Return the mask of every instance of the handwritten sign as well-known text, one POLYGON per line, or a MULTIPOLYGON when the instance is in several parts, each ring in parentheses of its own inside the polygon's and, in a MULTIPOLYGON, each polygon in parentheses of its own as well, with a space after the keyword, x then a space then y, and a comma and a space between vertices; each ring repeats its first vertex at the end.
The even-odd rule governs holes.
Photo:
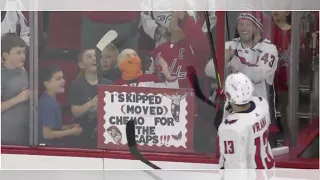
POLYGON ((99 147, 105 149, 127 149, 126 128, 126 123, 131 120, 135 120, 136 130, 136 138, 137 144, 146 149, 154 151, 164 150, 165 152, 174 150, 175 151, 190 151, 193 147, 189 138, 193 139, 193 100, 194 96, 192 90, 180 90, 153 88, 132 87, 114 86, 105 86, 101 85, 99 88, 99 127, 104 127, 99 129, 99 147))

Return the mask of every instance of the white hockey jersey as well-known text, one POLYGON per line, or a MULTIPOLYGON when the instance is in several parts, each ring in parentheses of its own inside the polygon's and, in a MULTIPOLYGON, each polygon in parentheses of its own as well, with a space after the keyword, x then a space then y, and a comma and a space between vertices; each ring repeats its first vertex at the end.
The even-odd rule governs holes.
POLYGON ((269 169, 273 168, 275 164, 272 152, 267 138, 268 136, 268 129, 270 122, 269 108, 268 103, 264 98, 260 97, 254 96, 251 102, 251 106, 247 112, 230 113, 225 116, 227 116, 222 122, 218 129, 220 153, 220 159, 219 164, 226 169, 269 169))
POLYGON ((239 38, 237 38, 225 43, 225 49, 228 50, 230 46, 235 50, 235 54, 233 58, 228 62, 228 74, 239 72, 243 73, 249 77, 252 81, 254 85, 255 90, 254 95, 263 97, 268 100, 268 93, 267 85, 273 85, 274 78, 277 67, 278 61, 278 52, 276 46, 272 44, 269 40, 265 39, 258 42, 257 44, 250 48, 244 48, 239 38))

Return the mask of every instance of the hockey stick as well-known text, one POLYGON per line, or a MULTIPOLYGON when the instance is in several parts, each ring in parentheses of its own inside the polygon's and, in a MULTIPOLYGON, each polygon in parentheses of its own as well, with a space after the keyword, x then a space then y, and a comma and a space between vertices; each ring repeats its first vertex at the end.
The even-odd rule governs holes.
MULTIPOLYGON (((96 53, 96 63, 98 67, 98 72, 99 74, 103 74, 101 70, 100 61, 101 54, 105 47, 113 41, 118 37, 118 33, 114 30, 110 30, 103 36, 97 44, 95 49, 96 53)), ((101 83, 102 77, 103 76, 98 75, 98 82, 101 83)))
MULTIPOLYGON (((211 99, 211 95, 214 94, 214 90, 211 91, 210 96, 209 98, 204 95, 199 84, 199 80, 197 76, 196 75, 197 74, 195 68, 191 66, 188 67, 188 72, 195 72, 195 74, 194 76, 188 76, 188 78, 190 82, 193 82, 193 86, 195 91, 195 95, 201 100, 205 102, 209 105, 215 107, 216 107, 215 104, 212 103, 211 99)), ((211 33, 210 27, 209 14, 206 10, 205 13, 205 18, 207 30, 207 32, 211 47, 212 47, 213 61, 215 68, 216 69, 217 69, 216 63, 214 59, 216 59, 216 56, 215 49, 212 37, 210 31, 211 33)), ((217 71, 217 70, 215 70, 216 78, 218 81, 218 85, 220 88, 221 84, 220 81, 220 77, 217 71)))
POLYGON ((210 44, 212 48, 212 52, 213 58, 212 58, 215 68, 216 78, 218 82, 218 84, 217 82, 219 88, 222 88, 222 86, 221 82, 220 77, 217 66, 217 58, 216 54, 214 41, 212 36, 210 32, 211 32, 210 27, 209 14, 206 10, 204 13, 205 13, 205 18, 207 26, 209 39, 210 44))
MULTIPOLYGON (((214 64, 215 71, 218 87, 221 88, 222 86, 219 73, 217 70, 217 59, 216 54, 214 41, 212 36, 210 32, 211 32, 210 27, 209 14, 206 10, 205 13, 205 17, 207 28, 208 37, 210 44, 212 48, 212 53, 213 57, 212 60, 214 64)), ((196 93, 195 93, 198 98, 204 101, 208 102, 208 101, 212 103, 208 103, 209 105, 213 105, 213 103, 211 101, 211 98, 207 98, 203 93, 201 90, 199 83, 199 79, 195 76, 192 80, 191 77, 188 77, 191 82, 194 82, 194 86, 196 93)), ((189 70, 195 70, 194 67, 189 67, 188 66, 189 70)), ((214 90, 212 90, 211 95, 215 93, 214 90)))
POLYGON ((104 48, 114 40, 118 37, 118 33, 115 31, 113 30, 111 30, 107 32, 100 40, 96 46, 100 51, 103 51, 104 48))
MULTIPOLYGON (((197 76, 196 75, 194 76, 188 76, 190 82, 193 82, 194 90, 195 90, 195 94, 198 98, 207 103, 207 104, 216 108, 216 112, 217 112, 214 123, 215 127, 218 128, 222 120, 223 113, 223 109, 218 105, 220 102, 213 103, 212 100, 212 95, 216 95, 216 93, 214 89, 212 90, 209 98, 206 97, 203 93, 201 89, 199 84, 199 80, 197 76)), ((206 10, 205 12, 205 20, 206 20, 208 36, 210 44, 212 48, 212 56, 213 54, 212 62, 213 60, 215 70, 218 87, 218 88, 222 88, 222 86, 219 74, 217 70, 217 59, 216 54, 214 41, 212 36, 210 32, 211 32, 210 27, 209 14, 206 10)), ((190 67, 187 68, 192 71, 195 71, 195 68, 190 66, 190 67)), ((216 98, 215 96, 214 99, 216 98)))
POLYGON ((137 147, 136 141, 135 136, 136 138, 135 129, 135 122, 133 120, 129 120, 126 126, 126 135, 128 143, 128 146, 131 154, 137 159, 141 161, 147 165, 154 169, 161 169, 161 168, 152 163, 148 160, 143 157, 140 152, 138 148, 137 147))

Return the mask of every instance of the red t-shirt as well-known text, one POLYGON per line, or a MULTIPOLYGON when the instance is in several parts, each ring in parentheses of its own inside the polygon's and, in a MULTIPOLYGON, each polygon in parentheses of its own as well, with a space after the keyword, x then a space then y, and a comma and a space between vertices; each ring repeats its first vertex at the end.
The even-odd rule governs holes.
POLYGON ((82 13, 84 14, 82 15, 93 21, 107 24, 116 24, 136 20, 138 19, 140 15, 140 11, 86 11, 82 13))
POLYGON ((169 67, 172 76, 176 76, 179 81, 179 88, 192 88, 191 83, 188 78, 190 74, 195 72, 188 72, 188 67, 191 66, 196 69, 198 78, 201 78, 205 76, 204 71, 205 66, 208 61, 209 49, 209 42, 207 38, 205 33, 203 33, 200 24, 195 24, 193 18, 187 18, 185 23, 178 26, 184 31, 186 38, 178 43, 172 44, 170 42, 164 43, 160 45, 153 50, 153 59, 160 53, 163 58, 167 63, 169 67))
POLYGON ((280 29, 277 25, 273 24, 273 26, 272 43, 277 47, 278 51, 278 55, 279 59, 278 63, 278 67, 275 74, 275 85, 277 89, 287 91, 288 89, 288 69, 289 63, 291 59, 290 55, 291 49, 291 30, 289 30, 285 31, 280 29))

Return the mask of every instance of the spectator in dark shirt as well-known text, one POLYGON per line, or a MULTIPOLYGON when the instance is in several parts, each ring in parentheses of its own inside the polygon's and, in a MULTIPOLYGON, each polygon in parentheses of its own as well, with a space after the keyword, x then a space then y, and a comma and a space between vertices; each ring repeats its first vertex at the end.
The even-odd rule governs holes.
MULTIPOLYGON (((98 76, 96 56, 94 49, 88 49, 82 51, 79 56, 78 61, 78 65, 80 69, 80 72, 76 80, 71 85, 68 98, 71 106, 71 110, 73 115, 79 123, 83 129, 83 133, 81 135, 74 143, 75 146, 85 148, 96 148, 96 137, 97 115, 97 109, 98 101, 97 92, 98 76)), ((111 82, 101 77, 101 83, 106 84, 110 84, 111 82)))
POLYGON ((24 67, 24 63, 26 58, 25 52, 26 44, 21 37, 14 34, 7 34, 1 37, 1 54, 2 58, 1 77, 1 140, 2 144, 15 145, 29 145, 29 95, 30 95, 28 79, 28 75, 24 67))
POLYGON ((62 146, 63 142, 61 138, 69 136, 78 136, 82 132, 82 128, 78 125, 80 124, 63 125, 63 122, 61 109, 56 99, 56 95, 60 93, 64 93, 65 89, 64 84, 65 86, 65 81, 63 78, 63 74, 62 70, 58 67, 49 67, 45 68, 41 74, 42 81, 44 86, 46 90, 42 94, 39 100, 38 119, 39 117, 39 142, 48 146, 62 146))

